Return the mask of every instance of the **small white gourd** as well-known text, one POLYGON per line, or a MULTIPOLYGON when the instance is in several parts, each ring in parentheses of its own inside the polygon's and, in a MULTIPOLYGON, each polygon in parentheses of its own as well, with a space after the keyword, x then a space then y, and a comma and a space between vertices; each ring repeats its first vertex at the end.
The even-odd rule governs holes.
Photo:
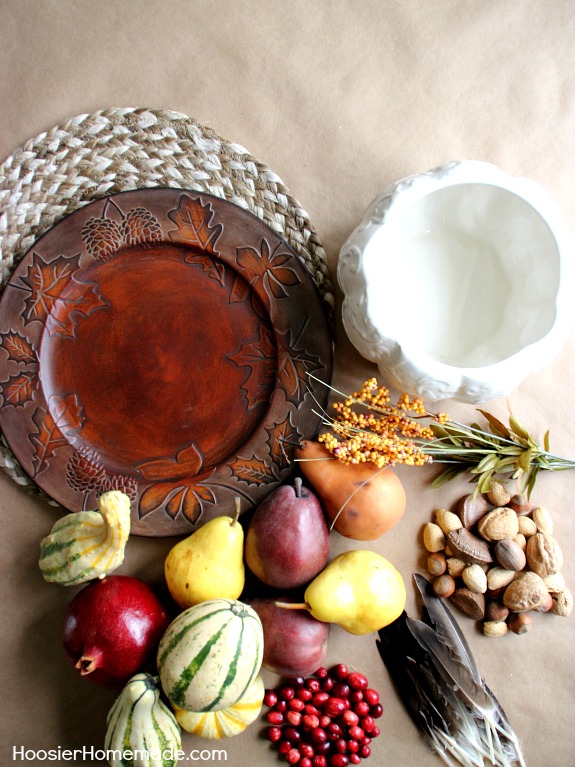
POLYGON ((158 678, 146 673, 138 673, 129 680, 108 713, 105 745, 110 767, 175 767, 181 747, 181 731, 173 713, 160 699, 160 688, 158 678))
POLYGON ((97 511, 86 511, 71 513, 58 520, 54 525, 49 535, 42 539, 40 546, 39 566, 45 581, 67 586, 80 584, 103 576, 110 573, 123 563, 124 551, 130 532, 130 499, 124 492, 114 490, 103 493, 99 499, 97 511))

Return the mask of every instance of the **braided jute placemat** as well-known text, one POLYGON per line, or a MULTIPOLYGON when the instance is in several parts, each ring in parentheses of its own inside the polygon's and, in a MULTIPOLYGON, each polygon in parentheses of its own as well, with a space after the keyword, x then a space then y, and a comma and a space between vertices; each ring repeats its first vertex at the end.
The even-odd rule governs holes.
MULTIPOLYGON (((330 312, 333 307, 333 293, 324 250, 305 210, 291 194, 277 174, 256 159, 244 148, 219 136, 211 129, 178 112, 144 108, 116 108, 74 117, 29 141, 6 159, 0 167, 0 292, 18 263, 38 238, 68 214, 90 202, 118 192, 157 186, 181 188, 212 194, 232 202, 255 214, 286 241, 306 264, 330 312)), ((21 467, 2 436, 0 443, 0 465, 19 485, 51 502, 21 467)))

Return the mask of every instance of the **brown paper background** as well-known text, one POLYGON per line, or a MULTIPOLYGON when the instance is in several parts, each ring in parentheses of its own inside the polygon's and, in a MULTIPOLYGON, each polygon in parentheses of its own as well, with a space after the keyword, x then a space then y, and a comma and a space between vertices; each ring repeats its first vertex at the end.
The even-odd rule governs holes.
MULTIPOLYGON (((326 248, 334 281, 338 250, 376 192, 393 180, 452 159, 480 159, 496 163, 511 174, 528 176, 550 188, 573 231, 575 207, 574 155, 575 145, 575 17, 572 0, 490 0, 325 1, 111 0, 1 0, 0 11, 0 155, 3 159, 27 140, 73 116, 116 106, 144 106, 179 110, 243 146, 278 174, 306 209, 326 248)), ((27 494, 3 473, 0 477, 0 557, 2 705, 0 720, 0 764, 18 764, 12 749, 99 748, 103 746, 106 713, 115 696, 78 679, 65 662, 60 646, 61 618, 72 592, 44 584, 36 565, 39 541, 55 520, 54 509, 27 494)), ((539 614, 529 635, 488 641, 465 618, 460 620, 486 681, 498 696, 523 743, 527 764, 533 767, 566 767, 573 764, 575 675, 572 657, 575 620, 539 614)), ((365 672, 381 693, 385 709, 381 735, 367 764, 432 766, 441 763, 421 739, 396 696, 375 649, 373 636, 355 638, 334 628, 327 662, 344 662, 365 672)), ((575 334, 548 368, 531 376, 508 398, 515 412, 537 434, 551 428, 552 446, 558 454, 574 456, 575 334)), ((408 492, 408 509, 400 526, 372 546, 394 561, 408 583, 408 609, 416 609, 409 574, 424 567, 420 531, 436 505, 450 505, 469 488, 462 482, 431 491, 432 470, 398 470, 408 492)), ((575 587, 573 473, 542 476, 533 499, 551 509, 566 560, 564 572, 571 587, 575 587)), ((133 539, 122 572, 138 575, 161 587, 163 558, 173 540, 133 539)), ((244 735, 214 744, 225 751, 229 767, 246 764, 275 765, 278 759, 255 724, 244 735)), ((375 370, 351 349, 337 319, 335 383, 352 389, 375 370)), ((442 403, 453 414, 468 421, 475 419, 474 407, 442 403)), ((332 553, 359 546, 333 534, 332 553)), ((494 400, 488 407, 502 418, 507 413, 505 400, 494 400)), ((190 737, 184 738, 185 749, 214 745, 190 737)), ((412 312, 407 278, 405 286, 406 310, 412 312)))

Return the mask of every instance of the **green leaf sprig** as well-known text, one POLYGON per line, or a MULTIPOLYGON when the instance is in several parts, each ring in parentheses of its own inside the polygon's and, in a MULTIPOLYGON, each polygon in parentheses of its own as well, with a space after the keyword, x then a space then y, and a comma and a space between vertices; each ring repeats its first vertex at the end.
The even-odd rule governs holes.
POLYGON ((433 481, 432 486, 438 487, 466 470, 474 475, 477 483, 476 493, 485 493, 489 491, 492 481, 496 476, 511 475, 511 479, 519 481, 518 491, 530 496, 540 470, 560 471, 575 468, 575 460, 563 458, 550 452, 549 439, 549 430, 545 433, 542 446, 511 412, 508 427, 488 411, 477 409, 487 421, 489 432, 474 423, 469 426, 451 421, 441 424, 432 423, 430 427, 436 437, 422 448, 436 462, 451 464, 433 481))

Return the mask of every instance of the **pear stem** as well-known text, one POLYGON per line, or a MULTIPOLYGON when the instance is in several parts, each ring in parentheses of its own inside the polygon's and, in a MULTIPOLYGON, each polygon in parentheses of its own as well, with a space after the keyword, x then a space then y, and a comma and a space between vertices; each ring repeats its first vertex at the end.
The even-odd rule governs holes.
POLYGON ((302 479, 299 477, 294 478, 295 495, 297 498, 301 498, 302 483, 302 479))
POLYGON ((285 609, 298 610, 308 610, 309 606, 306 602, 298 603, 288 603, 280 601, 274 601, 274 606, 285 609))
POLYGON ((240 507, 241 503, 241 499, 236 495, 234 499, 235 507, 234 515, 230 524, 230 527, 234 527, 238 521, 240 514, 241 509, 240 507))

